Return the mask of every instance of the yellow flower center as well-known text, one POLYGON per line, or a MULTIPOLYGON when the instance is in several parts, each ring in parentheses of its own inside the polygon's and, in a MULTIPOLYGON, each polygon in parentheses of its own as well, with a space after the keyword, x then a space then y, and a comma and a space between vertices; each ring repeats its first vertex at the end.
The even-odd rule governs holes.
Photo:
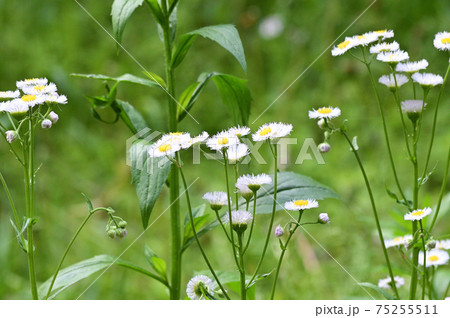
POLYGON ((228 138, 224 137, 222 139, 221 137, 218 141, 219 146, 220 145, 224 145, 228 144, 228 138))
POLYGON ((36 96, 34 95, 25 95, 21 97, 22 101, 26 102, 30 102, 36 100, 36 96))
POLYGON ((331 113, 332 109, 328 107, 325 107, 318 109, 318 112, 321 114, 327 114, 331 113))
POLYGON ((439 257, 434 255, 427 258, 429 259, 429 260, 433 262, 434 262, 438 261, 439 257))
POLYGON ((293 203, 297 206, 304 206, 308 204, 310 202, 307 200, 297 200, 293 203))
POLYGON ((170 132, 169 135, 175 136, 179 136, 182 135, 182 132, 170 132))
POLYGON ((26 79, 25 82, 30 82, 38 80, 37 78, 33 78, 29 79, 26 79))
POLYGON ((386 30, 379 30, 374 32, 377 34, 382 34, 386 33, 386 30))
POLYGON ((343 49, 349 45, 350 43, 350 41, 348 40, 341 42, 338 46, 339 49, 343 49))
POLYGON ((38 86, 34 86, 34 89, 39 92, 40 92, 46 87, 42 85, 36 85, 38 86))
POLYGON ((411 213, 412 216, 420 216, 424 214, 424 211, 420 211, 422 210, 411 213))
POLYGON ((401 238, 399 237, 397 237, 395 238, 394 239, 395 242, 400 242, 401 240, 401 238))
POLYGON ((160 146, 159 145, 158 150, 161 152, 166 152, 170 150, 171 149, 171 145, 169 144, 164 144, 160 146))
POLYGON ((450 37, 446 37, 448 38, 444 38, 440 41, 444 44, 450 44, 450 37))
POLYGON ((359 40, 363 40, 366 39, 366 36, 364 35, 361 35, 357 36, 358 41, 359 40))
POLYGON ((271 132, 271 128, 269 127, 267 127, 263 129, 259 132, 260 136, 264 136, 270 133, 271 132))

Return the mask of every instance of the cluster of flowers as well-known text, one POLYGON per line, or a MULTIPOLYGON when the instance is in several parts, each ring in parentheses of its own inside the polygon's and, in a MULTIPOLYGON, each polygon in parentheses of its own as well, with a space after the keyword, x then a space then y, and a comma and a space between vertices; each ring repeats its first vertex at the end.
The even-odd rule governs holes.
MULTIPOLYGON (((59 120, 58 114, 51 110, 52 108, 60 104, 67 104, 67 97, 64 95, 59 95, 57 92, 57 86, 53 83, 48 83, 47 78, 33 78, 16 82, 17 89, 13 91, 0 91, 0 113, 3 112, 8 113, 18 120, 22 119, 32 110, 41 105, 48 105, 48 110, 43 114, 38 113, 38 119, 43 129, 48 129, 59 120)), ((16 140, 19 135, 19 132, 14 130, 10 130, 5 132, 8 142, 11 143, 16 140)))

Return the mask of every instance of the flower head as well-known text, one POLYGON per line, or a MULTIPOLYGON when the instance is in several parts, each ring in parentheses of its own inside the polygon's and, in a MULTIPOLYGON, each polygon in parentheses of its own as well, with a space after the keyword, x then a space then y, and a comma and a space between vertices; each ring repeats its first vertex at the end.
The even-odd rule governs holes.
POLYGON ((413 81, 420 84, 421 86, 426 87, 431 87, 443 84, 443 80, 442 76, 429 73, 414 73, 412 76, 413 81))
POLYGON ((236 188, 240 189, 244 187, 248 187, 251 191, 255 192, 259 190, 262 185, 272 183, 272 179, 269 175, 262 173, 263 174, 256 175, 250 174, 239 177, 236 183, 236 188))
POLYGON ((356 46, 366 46, 370 44, 371 43, 378 41, 379 37, 375 32, 368 32, 361 35, 356 35, 351 38, 353 42, 354 42, 356 46))
POLYGON ((239 138, 234 135, 231 134, 227 131, 223 131, 209 138, 206 142, 207 147, 208 147, 213 150, 220 151, 224 149, 226 149, 232 145, 236 144, 239 142, 239 138))
MULTIPOLYGON (((242 232, 246 230, 249 222, 253 219, 252 215, 250 212, 243 210, 238 210, 236 211, 232 211, 231 214, 231 222, 234 230, 238 232, 242 232)), ((230 222, 229 217, 229 213, 226 213, 223 219, 223 223, 225 223, 226 224, 230 222)))
MULTIPOLYGON (((389 289, 393 287, 391 277, 388 277, 384 279, 380 279, 378 283, 378 287, 386 289, 389 289)), ((394 277, 395 286, 398 288, 404 285, 405 283, 404 278, 397 276, 394 277)))
POLYGON ((60 95, 56 93, 49 93, 51 94, 46 94, 42 95, 46 102, 53 105, 62 104, 67 104, 67 97, 64 95, 60 95))
POLYGON ((246 201, 248 201, 252 198, 254 194, 253 192, 245 183, 241 182, 242 183, 236 183, 235 187, 236 187, 237 190, 246 201))
POLYGON ((409 62, 401 63, 397 64, 396 68, 396 72, 404 72, 412 74, 421 70, 423 70, 427 68, 429 64, 427 60, 423 59, 422 60, 413 62, 409 62))
POLYGON ((231 164, 235 164, 241 160, 241 159, 249 154, 249 149, 247 145, 240 143, 233 145, 229 147, 226 153, 227 158, 229 163, 231 164))
MULTIPOLYGON (((449 260, 449 255, 446 251, 438 249, 433 249, 429 251, 428 251, 426 255, 426 267, 436 266, 443 265, 447 264, 449 260)), ((423 266, 424 261, 423 263, 424 256, 423 251, 420 251, 419 256, 419 264, 423 266)))
POLYGON ((194 277, 188 282, 186 292, 188 296, 191 300, 205 300, 205 294, 204 296, 205 290, 208 294, 213 295, 214 295, 214 284, 212 280, 208 277, 204 275, 198 275, 194 277))
POLYGON ((47 78, 29 78, 31 79, 26 79, 21 81, 17 81, 16 84, 17 88, 22 89, 26 87, 42 85, 46 85, 48 82, 47 78))
POLYGON ((0 111, 10 112, 9 113, 14 116, 24 116, 28 111, 30 107, 29 107, 27 103, 23 102, 19 99, 14 99, 14 100, 3 103, 0 106, 0 111))
POLYGON ((338 45, 333 48, 331 52, 332 56, 337 56, 341 55, 345 53, 349 50, 353 48, 358 45, 356 41, 355 41, 351 38, 346 37, 344 41, 340 42, 338 45))
POLYGON ((52 126, 52 121, 48 119, 44 119, 41 123, 41 127, 44 129, 50 129, 52 126))
POLYGON ((428 207, 427 208, 415 210, 411 212, 404 215, 404 219, 407 220, 415 221, 416 220, 420 220, 432 213, 432 209, 428 207))
POLYGON ((237 126, 229 129, 227 131, 229 134, 238 138, 248 135, 250 132, 250 128, 249 128, 245 126, 237 126))
POLYGON ((275 231, 274 232, 276 237, 282 237, 284 234, 284 230, 279 224, 275 229, 275 231))
POLYGON ((54 123, 58 122, 59 118, 58 114, 52 111, 51 111, 48 116, 49 118, 52 122, 53 123, 54 123))
POLYGON ((180 144, 176 142, 169 139, 164 138, 164 135, 163 138, 159 139, 159 140, 149 147, 148 153, 150 157, 162 157, 166 156, 169 157, 173 157, 177 151, 179 151, 181 148, 180 144))
POLYGON ((284 137, 290 134, 293 128, 294 127, 290 124, 278 123, 269 123, 261 126, 252 136, 253 141, 257 142, 258 141, 272 140, 276 140, 282 137, 284 137))
POLYGON ((400 50, 396 50, 398 51, 390 52, 382 52, 377 55, 377 60, 387 63, 392 64, 396 64, 399 62, 401 62, 409 59, 409 56, 407 52, 400 50))
POLYGON ((14 99, 19 97, 20 96, 20 92, 17 90, 13 91, 0 91, 0 101, 2 101, 14 99))
POLYGON ((450 248, 450 239, 446 239, 448 240, 442 240, 436 241, 436 249, 438 249, 449 250, 450 248))
POLYGON ((406 100, 401 102, 401 107, 402 111, 409 114, 410 113, 421 113, 424 107, 426 107, 427 103, 425 103, 421 100, 406 100))
POLYGON ((380 39, 384 40, 385 39, 394 37, 394 31, 392 30, 388 30, 384 29, 386 30, 381 30, 369 32, 369 33, 373 33, 372 34, 380 39))
POLYGON ((370 48, 370 53, 374 54, 378 54, 382 52, 390 52, 399 50, 400 46, 399 45, 395 40, 394 42, 390 43, 383 42, 375 45, 370 48))
POLYGON ((337 107, 333 107, 330 106, 326 107, 322 107, 316 110, 314 108, 313 110, 308 112, 309 118, 314 119, 320 119, 324 118, 331 119, 340 116, 341 112, 341 110, 337 107))
POLYGON ((19 98, 12 100, 17 103, 22 103, 29 107, 29 108, 45 103, 46 100, 43 95, 32 95, 26 94, 28 95, 23 95, 19 98))
POLYGON ((400 87, 409 81, 408 77, 402 74, 395 74, 395 78, 394 79, 394 74, 390 74, 388 75, 384 75, 379 78, 379 83, 380 83, 388 87, 388 88, 395 89, 396 85, 396 81, 397 83, 397 87, 400 87))
POLYGON ((330 219, 327 213, 320 213, 319 215, 318 222, 321 224, 328 224, 330 221, 330 219))
POLYGON ((433 43, 436 48, 443 51, 450 51, 450 32, 440 32, 436 34, 433 43))
POLYGON ((54 83, 50 83, 47 85, 34 85, 26 86, 22 87, 22 89, 25 94, 34 95, 49 94, 56 93, 57 89, 56 85, 54 83))
POLYGON ((285 209, 293 211, 297 211, 309 209, 316 208, 319 206, 317 201, 313 199, 302 199, 300 200, 293 200, 285 203, 284 208, 285 206, 285 209))
POLYGON ((180 146, 184 149, 186 149, 196 144, 203 143, 209 136, 210 135, 206 132, 204 130, 201 134, 195 137, 187 139, 186 137, 186 141, 180 146))
POLYGON ((223 206, 228 205, 228 197, 226 193, 221 191, 217 191, 215 192, 209 192, 204 194, 202 198, 208 201, 210 204, 211 209, 215 210, 216 211, 220 210, 223 206))
POLYGON ((411 242, 413 238, 412 235, 404 235, 406 236, 402 236, 396 237, 390 240, 385 240, 385 247, 387 248, 401 246, 405 246, 405 247, 411 242))

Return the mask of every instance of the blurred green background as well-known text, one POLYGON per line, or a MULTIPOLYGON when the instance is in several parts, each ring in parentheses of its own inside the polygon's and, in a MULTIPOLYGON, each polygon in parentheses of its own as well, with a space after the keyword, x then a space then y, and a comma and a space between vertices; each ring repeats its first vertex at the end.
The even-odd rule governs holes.
MULTIPOLYGON (((67 243, 88 211, 81 192, 87 193, 96 206, 112 206, 128 223, 128 238, 111 240, 105 234, 106 219, 99 215, 94 217, 75 244, 65 263, 66 266, 98 254, 119 255, 142 231, 137 199, 126 161, 126 139, 131 136, 124 124, 107 125, 94 120, 84 95, 101 95, 105 90, 101 82, 69 77, 71 73, 98 73, 116 76, 127 72, 141 76, 143 71, 123 52, 117 55, 115 42, 73 1, 14 1, 0 0, 0 90, 14 89, 16 79, 45 76, 58 85, 60 92, 68 96, 69 104, 61 109, 59 122, 50 131, 38 131, 37 162, 43 164, 38 173, 37 193, 36 258, 38 280, 42 282, 52 274, 67 243)), ((299 144, 291 146, 291 163, 281 168, 310 176, 336 190, 342 197, 342 202, 331 200, 321 202, 320 212, 328 212, 332 220, 328 226, 312 226, 307 229, 356 280, 376 283, 387 274, 363 180, 348 146, 338 135, 332 139, 332 151, 323 156, 327 165, 319 165, 310 160, 301 165, 293 165, 304 138, 310 137, 321 143, 320 132, 315 123, 307 118, 309 108, 330 104, 341 107, 344 119, 348 119, 349 134, 357 135, 362 157, 373 185, 386 237, 404 233, 407 223, 394 222, 404 212, 386 195, 385 185, 395 189, 386 157, 378 111, 365 69, 348 56, 332 58, 328 49, 295 84, 252 125, 252 130, 268 121, 291 122, 294 126, 293 136, 299 138, 299 144)), ((235 24, 240 33, 248 63, 247 76, 229 53, 209 40, 198 39, 177 72, 177 91, 181 92, 203 72, 220 71, 247 78, 253 97, 251 123, 367 8, 371 1, 341 0, 326 1, 304 0, 233 0, 229 1, 181 0, 178 12, 178 34, 212 24, 235 24), (260 29, 261 23, 270 16, 278 18, 284 28, 278 36, 266 38, 260 29)), ((428 71, 444 75, 449 56, 431 45, 436 32, 449 29, 450 3, 445 0, 425 1, 415 0, 379 0, 344 34, 349 35, 386 28, 395 30, 395 40, 409 52, 412 60, 426 58, 430 63, 428 71)), ((347 299, 368 297, 349 275, 309 236, 299 231, 290 247, 281 271, 277 294, 278 299, 347 299)), ((0 196, 0 299, 29 298, 26 257, 17 244, 9 221, 10 209, 3 189, 0 196)), ((112 267, 81 297, 85 299, 166 299, 167 295, 162 285, 128 270, 112 267)), ((149 10, 144 5, 133 14, 124 32, 123 45, 147 70, 163 75, 163 49, 149 10)), ((211 133, 230 126, 232 122, 213 85, 209 85, 200 97, 192 113, 200 126, 187 116, 179 129, 195 133, 205 130, 211 133)), ((422 190, 421 204, 434 206, 443 177, 443 166, 450 138, 448 127, 450 97, 447 90, 443 96, 431 166, 437 164, 436 170, 422 190)), ((166 96, 159 91, 123 83, 117 97, 128 101, 143 113, 152 129, 166 131, 166 96)), ((146 243, 166 260, 170 259, 169 215, 163 215, 121 258, 148 267, 142 249, 146 243)), ((391 94, 380 85, 401 180, 409 194, 412 177, 411 163, 407 162, 401 129, 391 94)), ((192 186, 193 204, 202 204, 201 196, 206 191, 223 190, 223 171, 219 164, 209 161, 199 166, 187 165, 188 180, 200 179, 192 186)), ((24 209, 22 171, 4 143, 0 143, 0 170, 5 176, 20 209, 24 209)), ((233 259, 221 232, 217 229, 202 239, 208 254, 219 269, 233 269, 233 259)), ((110 10, 112 1, 79 1, 107 30, 111 31, 110 10)), ((194 245, 184 255, 183 288, 193 273, 207 268, 194 245)), ((268 223, 262 216, 247 263, 251 270, 255 267, 268 223)), ((62 292, 57 298, 74 299, 95 279, 95 275, 62 292)), ((436 235, 449 234, 448 199, 443 206, 441 220, 436 228, 436 235)), ((266 273, 274 268, 279 247, 274 239, 262 270, 266 273)), ((168 206, 168 193, 164 190, 149 222, 156 219, 168 206)), ((431 116, 430 110, 426 114, 420 150, 428 146, 431 116)), ((406 276, 407 265, 391 250, 396 274, 406 276)), ((257 298, 267 298, 272 279, 259 283, 257 298)), ((388 72, 386 65, 375 64, 376 77, 388 72)), ((438 89, 430 93, 430 109, 434 110, 438 89)), ((280 211, 275 224, 288 222, 288 216, 280 211)), ((401 91, 404 99, 412 98, 409 86, 401 91)), ((447 265, 439 274, 448 281, 449 274, 447 265)), ((269 173, 271 166, 267 165, 256 169, 269 173)), ((315 220, 316 211, 309 217, 315 220)))

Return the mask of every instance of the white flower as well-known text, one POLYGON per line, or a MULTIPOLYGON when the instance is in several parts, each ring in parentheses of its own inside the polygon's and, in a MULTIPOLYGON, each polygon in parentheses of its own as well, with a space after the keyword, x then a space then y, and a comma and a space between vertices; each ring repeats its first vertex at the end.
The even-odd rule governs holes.
POLYGON ((21 101, 17 99, 10 101, 1 104, 0 107, 0 111, 3 111, 8 112, 12 115, 16 116, 20 116, 24 115, 28 112, 29 108, 29 107, 26 103, 21 101))
POLYGON ((6 110, 10 104, 11 102, 12 101, 8 101, 4 102, 0 102, 0 112, 6 111, 6 110))
POLYGON ((247 145, 240 143, 239 144, 235 144, 229 147, 226 153, 227 158, 230 164, 234 164, 240 161, 241 159, 249 154, 249 149, 247 145))
POLYGON ((439 75, 437 75, 429 73, 415 73, 411 76, 415 83, 416 82, 420 84, 421 86, 430 87, 443 84, 443 78, 439 75))
POLYGON ((48 119, 44 119, 41 124, 41 127, 44 129, 50 129, 52 126, 52 121, 48 119))
POLYGON ((212 280, 208 277, 204 275, 198 275, 194 277, 188 282, 186 292, 188 296, 191 300, 206 300, 202 290, 206 290, 207 294, 214 295, 214 284, 212 280))
POLYGON ((263 173, 263 174, 256 175, 250 174, 239 177, 236 183, 236 188, 240 189, 246 187, 253 191, 258 191, 262 185, 272 183, 272 178, 268 175, 263 173))
POLYGON ((60 95, 56 93, 52 93, 48 94, 42 95, 45 99, 46 102, 52 104, 67 104, 67 97, 64 95, 60 95))
MULTIPOLYGON (((392 282, 391 277, 388 277, 384 279, 380 279, 378 283, 378 287, 386 289, 388 289, 392 288, 392 282)), ((404 285, 405 283, 404 278, 397 276, 394 277, 395 286, 398 288, 404 285)))
POLYGON ((15 131, 10 130, 5 132, 7 142, 9 143, 13 143, 17 138, 18 137, 18 133, 15 131))
POLYGON ((341 55, 345 53, 349 50, 357 46, 357 43, 351 38, 346 37, 344 41, 338 44, 338 45, 333 48, 331 52, 332 56, 337 56, 341 55))
POLYGON ((401 102, 401 108, 403 112, 408 113, 418 113, 422 112, 423 108, 426 107, 427 103, 425 103, 421 100, 406 100, 401 102))
POLYGON ((27 105, 29 107, 33 107, 37 105, 43 104, 46 101, 43 95, 23 95, 22 97, 14 100, 12 100, 18 103, 23 103, 27 105))
POLYGON ((385 39, 394 37, 394 31, 392 30, 380 30, 376 31, 368 32, 373 34, 383 40, 385 39))
POLYGON ((333 107, 329 106, 327 107, 322 107, 316 110, 314 108, 313 110, 308 112, 309 118, 314 119, 320 118, 320 119, 324 118, 331 119, 340 116, 341 112, 341 110, 337 107, 333 107))
MULTIPOLYGON (((449 254, 445 251, 438 249, 432 249, 426 253, 426 267, 436 266, 440 265, 444 265, 448 263, 449 259, 449 254)), ((420 251, 419 256, 419 264, 423 266, 424 262, 423 261, 424 255, 423 251, 420 251)))
POLYGON ((427 60, 423 59, 422 60, 414 62, 409 62, 401 63, 397 64, 396 68, 396 72, 404 72, 409 73, 411 74, 427 68, 429 64, 427 60))
POLYGON ((313 208, 317 208, 319 206, 317 201, 312 199, 308 199, 304 200, 293 200, 285 203, 284 207, 288 210, 295 211, 304 210, 313 208))
MULTIPOLYGON (((253 218, 251 213, 247 211, 243 210, 240 210, 236 211, 232 211, 231 214, 231 221, 232 225, 237 226, 243 226, 245 227, 253 218)), ((228 212, 224 214, 223 223, 225 223, 225 224, 229 223, 229 214, 228 212)))
POLYGON ((445 50, 450 51, 450 32, 440 32, 436 34, 433 43, 436 48, 440 50, 445 51, 445 50))
POLYGON ((49 81, 45 78, 32 78, 30 79, 26 79, 22 81, 17 81, 16 84, 17 88, 21 89, 25 87, 40 85, 46 85, 48 82, 49 81))
POLYGON ((171 142, 171 141, 164 138, 162 138, 156 142, 152 145, 149 148, 148 152, 150 157, 165 157, 163 156, 173 157, 177 151, 181 149, 181 145, 176 142, 171 142))
POLYGON ((413 238, 412 235, 407 235, 403 236, 400 236, 390 240, 385 240, 385 247, 388 248, 399 246, 405 246, 405 247, 411 242, 413 238))
POLYGON ((436 241, 436 249, 438 249, 449 250, 450 248, 450 239, 446 239, 448 240, 442 240, 436 241))
POLYGON ((209 192, 204 194, 202 198, 206 200, 210 203, 211 208, 214 210, 218 210, 222 208, 223 206, 228 205, 228 197, 226 193, 224 192, 218 191, 216 192, 209 192))
POLYGON ((261 126, 252 136, 253 141, 257 142, 258 141, 272 140, 276 140, 282 137, 284 137, 290 134, 293 128, 294 127, 290 124, 278 123, 269 123, 261 126))
POLYGON ((388 63, 393 63, 395 64, 409 59, 409 56, 407 52, 400 50, 396 50, 398 51, 390 52, 383 52, 378 54, 377 56, 377 60, 388 63))
POLYGON ((234 135, 231 134, 226 131, 223 131, 209 138, 206 142, 207 147, 208 147, 213 150, 220 151, 229 147, 232 145, 236 144, 239 142, 239 138, 234 135))
POLYGON ((379 83, 380 83, 388 87, 389 88, 395 88, 396 86, 395 79, 397 82, 397 87, 400 87, 409 81, 408 77, 402 74, 395 74, 395 78, 394 79, 394 74, 390 74, 388 75, 384 75, 379 78, 379 83))
POLYGON ((328 224, 330 221, 330 219, 327 213, 320 213, 319 215, 318 222, 322 224, 328 224))
POLYGON ((20 96, 20 92, 17 90, 13 91, 0 91, 0 101, 3 100, 8 100, 12 99, 17 98, 20 96))
POLYGON ((404 215, 404 219, 407 220, 415 221, 416 220, 420 220, 432 213, 432 209, 428 207, 427 208, 415 210, 411 212, 404 215))
POLYGON ((57 123, 59 119, 58 113, 57 115, 55 112, 51 111, 48 116, 53 123, 57 123))
POLYGON ((258 31, 261 37, 268 40, 278 37, 282 32, 284 28, 284 24, 280 17, 277 15, 270 15, 262 20, 259 26, 258 31))
POLYGON ((186 149, 190 147, 193 145, 200 143, 203 143, 209 136, 210 135, 206 132, 204 130, 201 134, 195 137, 191 138, 182 144, 181 143, 181 148, 186 149))
POLYGON ((400 48, 399 44, 395 41, 391 43, 384 43, 386 42, 380 43, 375 45, 370 48, 370 53, 374 54, 378 54, 382 52, 387 52, 396 51, 400 49, 400 48))
POLYGON ((55 93, 57 90, 57 88, 55 84, 53 83, 51 83, 47 85, 42 85, 26 86, 22 87, 23 92, 26 94, 32 95, 49 94, 55 93))
POLYGON ((185 145, 191 140, 191 137, 189 133, 181 132, 171 132, 167 134, 165 134, 160 138, 161 142, 165 142, 180 146, 185 145))
POLYGON ((237 190, 246 201, 250 200, 253 196, 253 192, 246 184, 242 183, 236 183, 235 187, 236 187, 237 190))
POLYGON ((240 138, 240 137, 248 135, 250 132, 250 128, 249 128, 245 126, 237 126, 229 129, 227 131, 229 134, 237 137, 240 138))
POLYGON ((353 42, 357 45, 366 46, 371 43, 378 41, 378 37, 380 37, 374 32, 368 32, 361 35, 356 35, 351 38, 353 42))

